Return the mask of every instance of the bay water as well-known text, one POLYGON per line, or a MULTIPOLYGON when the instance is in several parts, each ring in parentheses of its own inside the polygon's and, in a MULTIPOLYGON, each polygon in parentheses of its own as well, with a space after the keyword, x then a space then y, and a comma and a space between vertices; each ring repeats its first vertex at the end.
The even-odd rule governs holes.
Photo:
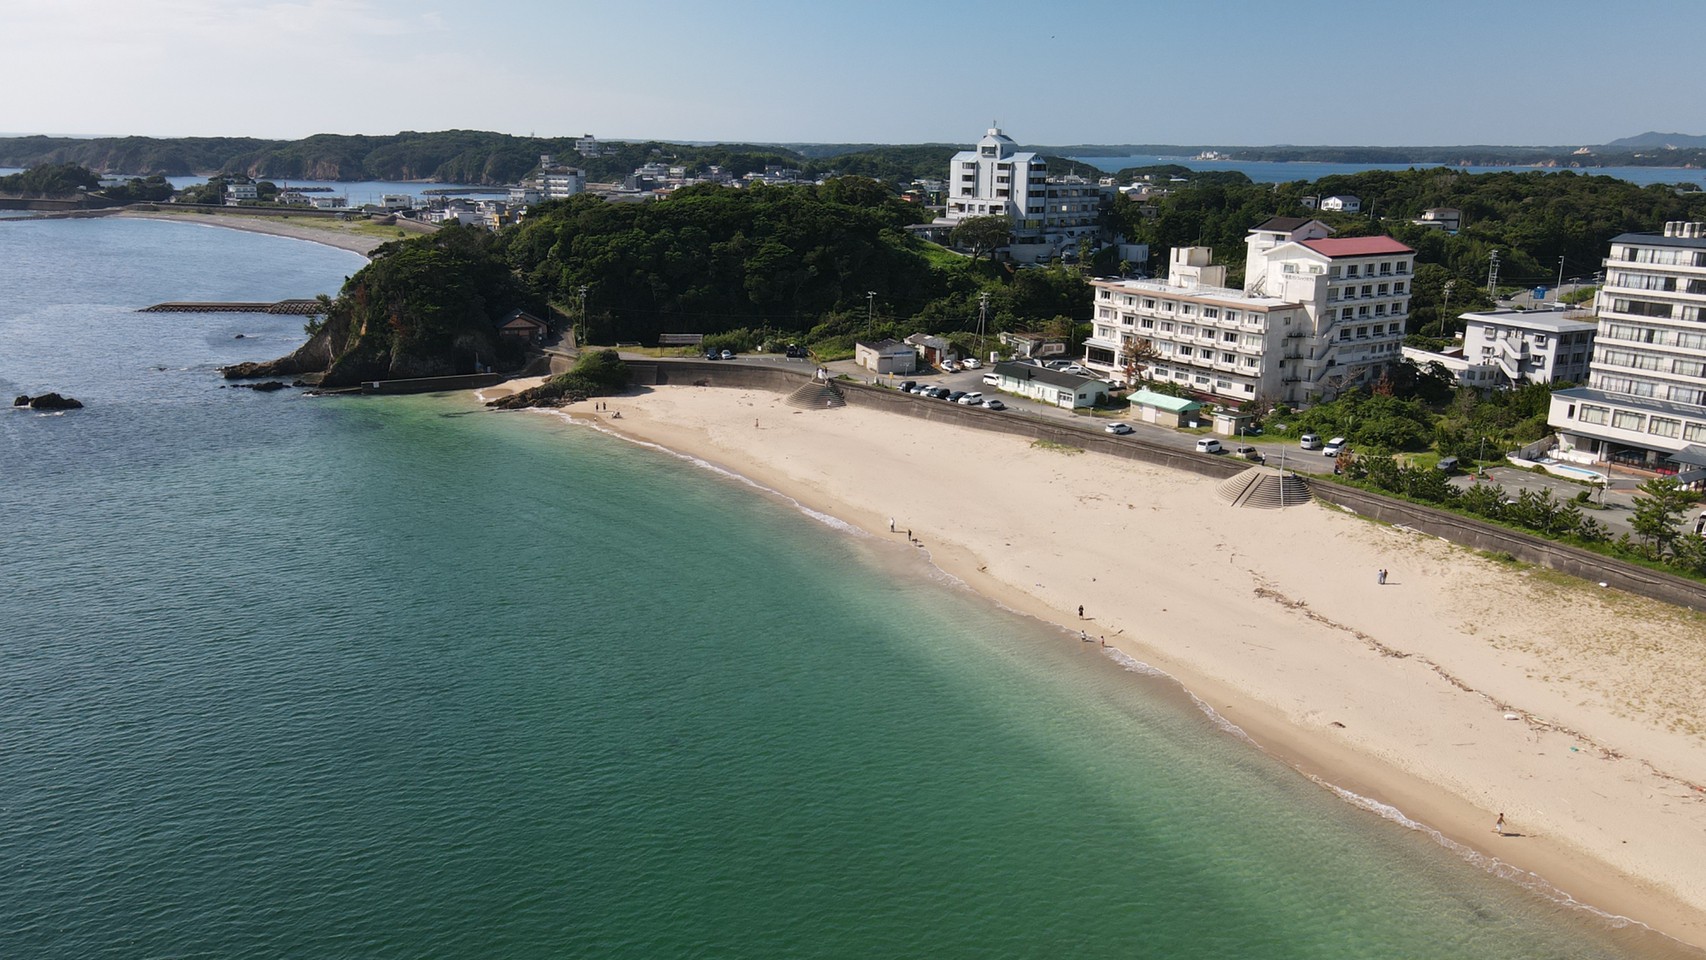
POLYGON ((283 354, 302 339, 301 317, 136 314, 136 307, 171 299, 262 300, 333 292, 361 258, 300 241, 178 223, 111 219, 0 224, 0 391, 61 391, 88 405, 71 413, 0 412, 0 955, 8 958, 531 957, 1288 957, 1595 958, 1670 953, 1669 941, 1546 898, 1442 847, 1427 834, 1344 802, 1262 753, 1161 678, 971 594, 923 564, 896 566, 874 538, 696 464, 539 413, 488 413, 467 395, 326 399, 226 388, 216 366, 283 354))

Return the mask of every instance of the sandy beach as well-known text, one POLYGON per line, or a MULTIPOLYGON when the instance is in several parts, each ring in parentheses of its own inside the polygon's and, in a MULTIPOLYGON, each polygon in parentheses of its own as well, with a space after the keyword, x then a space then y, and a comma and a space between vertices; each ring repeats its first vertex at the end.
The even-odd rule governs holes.
POLYGON ((241 214, 221 214, 196 211, 173 212, 126 209, 116 216, 206 225, 286 237, 320 243, 365 255, 389 240, 398 239, 395 230, 385 231, 366 221, 342 221, 320 218, 298 218, 298 223, 287 222, 285 217, 263 217, 241 214))
POLYGON ((1706 688, 1706 617, 1531 568, 1497 562, 1434 538, 1390 528, 1320 504, 1276 510, 1232 509, 1215 498, 1213 480, 1088 453, 1035 448, 1025 440, 855 408, 800 412, 764 390, 662 387, 614 400, 599 414, 590 402, 563 408, 566 414, 715 463, 870 532, 878 552, 898 563, 932 562, 994 601, 1061 627, 1063 642, 1106 637, 1110 657, 1129 657, 1164 670, 1269 752, 1400 828, 1426 829, 1469 861, 1557 899, 1640 922, 1694 946, 1706 946, 1706 722, 1699 691, 1706 688), (1502 811, 1507 835, 1493 832, 1502 811))

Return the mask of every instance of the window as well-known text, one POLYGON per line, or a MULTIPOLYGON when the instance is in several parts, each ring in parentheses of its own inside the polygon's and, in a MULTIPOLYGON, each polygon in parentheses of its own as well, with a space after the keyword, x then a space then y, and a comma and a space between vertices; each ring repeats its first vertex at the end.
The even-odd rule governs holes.
POLYGON ((1349 341, 1352 337, 1352 332, 1348 327, 1340 330, 1340 341, 1349 341))
POLYGON ((1209 383, 1209 377, 1201 375, 1199 375, 1194 378, 1194 382, 1198 384, 1205 384, 1209 383))
POLYGON ((1384 296, 1388 295, 1389 289, 1389 285, 1385 283, 1378 284, 1377 291, 1376 290, 1378 296, 1384 296))
POLYGON ((1352 278, 1358 277, 1359 273, 1358 272, 1359 269, 1357 265, 1348 265, 1345 269, 1345 277, 1352 278))
POLYGON ((1238 335, 1234 332, 1228 331, 1223 333, 1221 338, 1223 342, 1230 343, 1234 343, 1238 342, 1238 335))
POLYGON ((1221 362, 1231 364, 1236 362, 1237 358, 1233 353, 1221 353, 1221 362))
POLYGON ((1204 307, 1202 311, 1202 316, 1206 319, 1219 319, 1219 310, 1211 307, 1204 307))
POLYGON ((1180 314, 1186 316, 1194 316, 1196 311, 1194 305, 1189 303, 1184 303, 1180 305, 1180 314))
POLYGON ((1176 308, 1176 303, 1171 301, 1163 301, 1161 305, 1162 312, 1174 312, 1176 308))
POLYGON ((1356 328, 1355 335, 1357 339, 1366 339, 1368 335, 1368 326, 1360 326, 1356 328))
POLYGON ((1664 417, 1654 416, 1649 420, 1648 432, 1654 435, 1673 438, 1681 436, 1681 421, 1664 417))
POLYGON ((1151 330, 1155 329, 1156 321, 1151 318, 1142 318, 1139 323, 1139 328, 1147 330, 1151 330))
POLYGON ((1405 286, 1404 282, 1400 281, 1393 284, 1393 294, 1403 294, 1405 291, 1405 286))
POLYGON ((1580 411, 1580 420, 1585 423, 1602 425, 1608 422, 1610 413, 1609 408, 1588 404, 1582 404, 1580 411))
POLYGON ((1667 303, 1616 298, 1612 302, 1612 311, 1639 316, 1670 319, 1672 315, 1672 306, 1667 303))
POLYGON ((1699 378, 1706 377, 1706 361, 1677 359, 1672 361, 1672 372, 1679 375, 1699 378))
POLYGON ((1154 310, 1156 307, 1156 300, 1149 298, 1143 298, 1142 305, 1145 309, 1154 310))
POLYGON ((1630 411, 1621 411, 1615 411, 1612 417, 1612 426, 1617 429, 1636 431, 1641 431, 1645 419, 1644 415, 1630 411))
POLYGON ((1354 315, 1353 308, 1342 308, 1340 312, 1340 319, 1346 321, 1352 320, 1354 315))
POLYGON ((1194 349, 1189 346, 1181 345, 1177 347, 1177 355, 1181 357, 1192 357, 1194 354, 1194 349))
POLYGON ((1160 326, 1161 332, 1168 333, 1173 333, 1176 325, 1172 322, 1162 322, 1160 326))
POLYGON ((1690 422, 1685 425, 1683 440, 1691 442, 1706 441, 1706 423, 1700 423, 1690 422))
POLYGON ((1371 297, 1373 288, 1372 285, 1362 285, 1360 295, 1363 297, 1371 297))

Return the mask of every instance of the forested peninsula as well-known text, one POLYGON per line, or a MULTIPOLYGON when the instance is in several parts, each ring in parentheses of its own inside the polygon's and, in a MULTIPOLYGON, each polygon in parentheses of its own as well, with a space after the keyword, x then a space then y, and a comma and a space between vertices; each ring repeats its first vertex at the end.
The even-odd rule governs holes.
MULTIPOLYGON (((715 164, 737 177, 772 165, 802 170, 807 176, 858 175, 895 182, 944 175, 947 159, 964 145, 796 144, 688 144, 663 141, 602 141, 592 156, 579 154, 574 137, 521 137, 487 131, 451 130, 377 135, 319 134, 296 140, 218 137, 155 138, 129 137, 80 138, 36 136, 0 138, 0 165, 24 168, 49 163, 75 163, 101 174, 184 176, 243 175, 258 179, 431 181, 491 185, 515 183, 537 166, 540 154, 549 154, 584 168, 592 181, 618 181, 640 164, 662 159, 696 174, 715 164)), ((1355 146, 1243 146, 1164 144, 1085 144, 1031 147, 1049 159, 1052 172, 1094 175, 1099 171, 1066 158, 1074 156, 1196 156, 1209 150, 1237 160, 1571 167, 1622 166, 1706 167, 1706 145, 1693 136, 1646 134, 1599 147, 1449 146, 1381 147, 1355 146)))

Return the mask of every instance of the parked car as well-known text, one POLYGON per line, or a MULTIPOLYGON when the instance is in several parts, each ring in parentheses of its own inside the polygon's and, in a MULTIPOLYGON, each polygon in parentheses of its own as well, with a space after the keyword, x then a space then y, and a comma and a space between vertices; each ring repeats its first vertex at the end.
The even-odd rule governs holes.
POLYGON ((786 350, 786 356, 791 359, 798 358, 804 358, 808 356, 806 348, 802 346, 790 344, 786 350))
POLYGON ((1322 442, 1318 435, 1311 433, 1306 433, 1301 436, 1299 441, 1301 449, 1306 450, 1317 450, 1322 448, 1322 442))
POLYGON ((1071 361, 1065 360, 1052 360, 1043 362, 1042 366, 1050 369, 1061 370, 1072 365, 1071 361))
POLYGON ((1110 434, 1121 435, 1129 434, 1133 432, 1133 428, 1128 424, 1123 422, 1115 422, 1107 424, 1104 428, 1105 432, 1110 434))
POLYGON ((937 389, 936 385, 930 384, 921 384, 914 387, 912 393, 919 395, 931 395, 935 389, 937 389))
POLYGON ((917 385, 916 381, 908 380, 900 383, 899 388, 903 393, 911 393, 917 385))
POLYGON ((1001 378, 994 372, 983 374, 982 381, 985 385, 999 386, 1001 378))
POLYGON ((715 350, 707 350, 705 354, 705 359, 713 361, 720 359, 720 354, 715 350))
POLYGON ((730 360, 734 359, 736 355, 731 350, 723 349, 720 353, 720 359, 725 360, 730 360))
POLYGON ((1062 372, 1083 376, 1089 375, 1090 371, 1086 368, 1078 364, 1070 364, 1062 368, 1062 372))
POLYGON ((962 366, 966 369, 979 369, 982 365, 981 361, 974 357, 973 356, 962 361, 962 366))
POLYGON ((1259 464, 1265 462, 1265 458, 1263 454, 1254 447, 1246 444, 1242 444, 1233 447, 1233 454, 1239 457, 1259 464))
POLYGON ((1006 405, 999 399, 991 399, 984 401, 983 405, 987 410, 998 411, 1006 409, 1006 405))
POLYGON ((1345 438, 1341 437, 1332 437, 1323 449, 1323 455, 1327 457, 1336 457, 1347 447, 1347 442, 1345 438))
POLYGON ((951 402, 957 403, 961 397, 965 396, 965 391, 954 390, 947 393, 942 399, 945 399, 951 402))
POLYGON ((1213 438, 1205 438, 1196 440, 1195 447, 1197 453, 1217 454, 1224 453, 1225 450, 1217 439, 1213 438))
POLYGON ((980 405, 983 401, 983 393, 974 391, 965 393, 956 400, 958 404, 971 406, 980 405))
POLYGON ((1436 464, 1436 469, 1446 473, 1454 472, 1458 468, 1459 460, 1455 457, 1442 457, 1436 464))
POLYGON ((962 368, 958 362, 950 360, 943 363, 941 368, 946 372, 960 372, 962 368))

